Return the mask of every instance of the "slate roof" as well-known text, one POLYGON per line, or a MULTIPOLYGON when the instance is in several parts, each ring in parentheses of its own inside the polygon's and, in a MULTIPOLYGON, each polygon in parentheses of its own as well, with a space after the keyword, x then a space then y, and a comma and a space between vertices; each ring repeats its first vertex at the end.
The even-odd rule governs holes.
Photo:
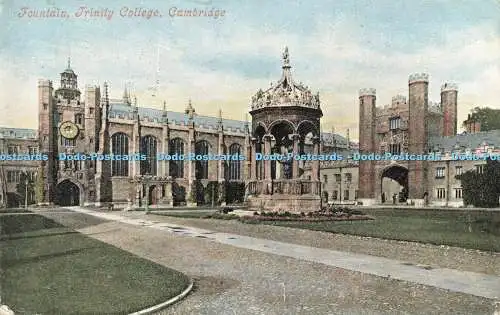
POLYGON ((493 130, 491 131, 481 132, 472 134, 464 133, 455 136, 445 137, 435 137, 430 139, 429 144, 429 148, 434 151, 436 150, 453 151, 461 148, 463 149, 468 148, 475 149, 487 145, 490 147, 500 148, 500 130, 493 130))
POLYGON ((33 129, 18 128, 0 127, 0 138, 17 139, 37 139, 37 130, 33 129))

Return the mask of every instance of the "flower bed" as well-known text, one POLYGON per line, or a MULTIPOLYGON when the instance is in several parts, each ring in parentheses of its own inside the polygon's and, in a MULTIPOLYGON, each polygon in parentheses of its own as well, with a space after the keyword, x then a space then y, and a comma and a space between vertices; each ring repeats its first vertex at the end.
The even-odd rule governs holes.
POLYGON ((346 208, 335 208, 331 208, 307 213, 302 212, 301 214, 286 212, 255 212, 253 216, 247 216, 241 217, 241 220, 246 221, 299 221, 310 222, 333 221, 345 221, 368 220, 373 220, 373 217, 366 215, 359 210, 353 210, 346 208))

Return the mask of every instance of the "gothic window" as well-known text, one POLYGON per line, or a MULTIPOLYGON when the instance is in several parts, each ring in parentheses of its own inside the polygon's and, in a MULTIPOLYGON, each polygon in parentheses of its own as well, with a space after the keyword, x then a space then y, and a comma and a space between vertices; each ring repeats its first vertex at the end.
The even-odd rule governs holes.
MULTIPOLYGON (((256 160, 256 178, 259 179, 264 179, 264 164, 262 160, 256 160)), ((263 144, 259 142, 258 141, 255 145, 255 152, 258 153, 263 153, 263 144)))
POLYGON ((140 171, 141 175, 157 175, 157 139, 153 136, 149 135, 141 138, 141 154, 146 156, 146 160, 141 160, 140 171))
POLYGON ((229 155, 234 156, 232 155, 237 155, 238 157, 236 160, 232 160, 232 158, 229 162, 229 180, 240 180, 241 178, 241 162, 239 159, 240 153, 241 155, 241 147, 239 144, 235 143, 229 147, 229 155))
POLYGON ((393 118, 389 119, 390 130, 392 130, 399 129, 401 126, 401 118, 399 117, 395 118, 393 118))
POLYGON ((81 114, 75 114, 75 124, 82 125, 83 123, 83 115, 81 114))
MULTIPOLYGON (((208 160, 203 160, 205 159, 198 160, 197 158, 196 163, 196 171, 195 175, 196 179, 208 179, 208 160)), ((197 156, 200 155, 208 155, 209 151, 209 143, 206 141, 202 140, 202 141, 197 142, 195 146, 195 153, 197 156)))
MULTIPOLYGON (((124 133, 119 132, 112 135, 111 139, 112 147, 112 155, 129 155, 129 140, 128 136, 124 133)), ((121 159, 122 160, 118 160, 112 159, 112 176, 129 176, 129 161, 121 159)))
MULTIPOLYGON (((169 175, 173 178, 184 178, 184 161, 179 159, 175 160, 169 160, 169 175)), ((179 138, 176 138, 169 141, 169 155, 173 157, 176 153, 178 157, 184 157, 184 144, 183 140, 179 138)))

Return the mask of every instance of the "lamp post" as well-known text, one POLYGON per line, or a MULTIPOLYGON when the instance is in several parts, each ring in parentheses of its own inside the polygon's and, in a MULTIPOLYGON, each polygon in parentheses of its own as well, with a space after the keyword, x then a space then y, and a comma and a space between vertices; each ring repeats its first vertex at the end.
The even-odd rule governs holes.
POLYGON ((27 209, 28 199, 28 175, 26 171, 24 172, 25 176, 25 209, 27 209))
POLYGON ((146 185, 146 200, 145 213, 148 214, 149 214, 149 185, 151 178, 151 176, 148 172, 143 178, 146 185))

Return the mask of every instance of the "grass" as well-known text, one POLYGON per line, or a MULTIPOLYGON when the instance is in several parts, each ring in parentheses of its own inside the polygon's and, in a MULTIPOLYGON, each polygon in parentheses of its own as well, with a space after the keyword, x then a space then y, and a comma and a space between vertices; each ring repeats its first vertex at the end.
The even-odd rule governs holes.
POLYGON ((356 221, 321 222, 282 222, 264 221, 259 223, 274 225, 344 234, 348 234, 381 238, 452 246, 489 251, 500 252, 500 212, 480 212, 427 210, 423 211, 405 210, 401 209, 393 210, 362 210, 367 214, 373 216, 376 220, 356 221))
POLYGON ((2 290, 2 303, 7 304, 17 314, 128 314, 163 302, 183 291, 189 284, 188 277, 179 272, 162 266, 76 232, 42 216, 34 215, 12 215, 0 216, 0 283, 2 290))

